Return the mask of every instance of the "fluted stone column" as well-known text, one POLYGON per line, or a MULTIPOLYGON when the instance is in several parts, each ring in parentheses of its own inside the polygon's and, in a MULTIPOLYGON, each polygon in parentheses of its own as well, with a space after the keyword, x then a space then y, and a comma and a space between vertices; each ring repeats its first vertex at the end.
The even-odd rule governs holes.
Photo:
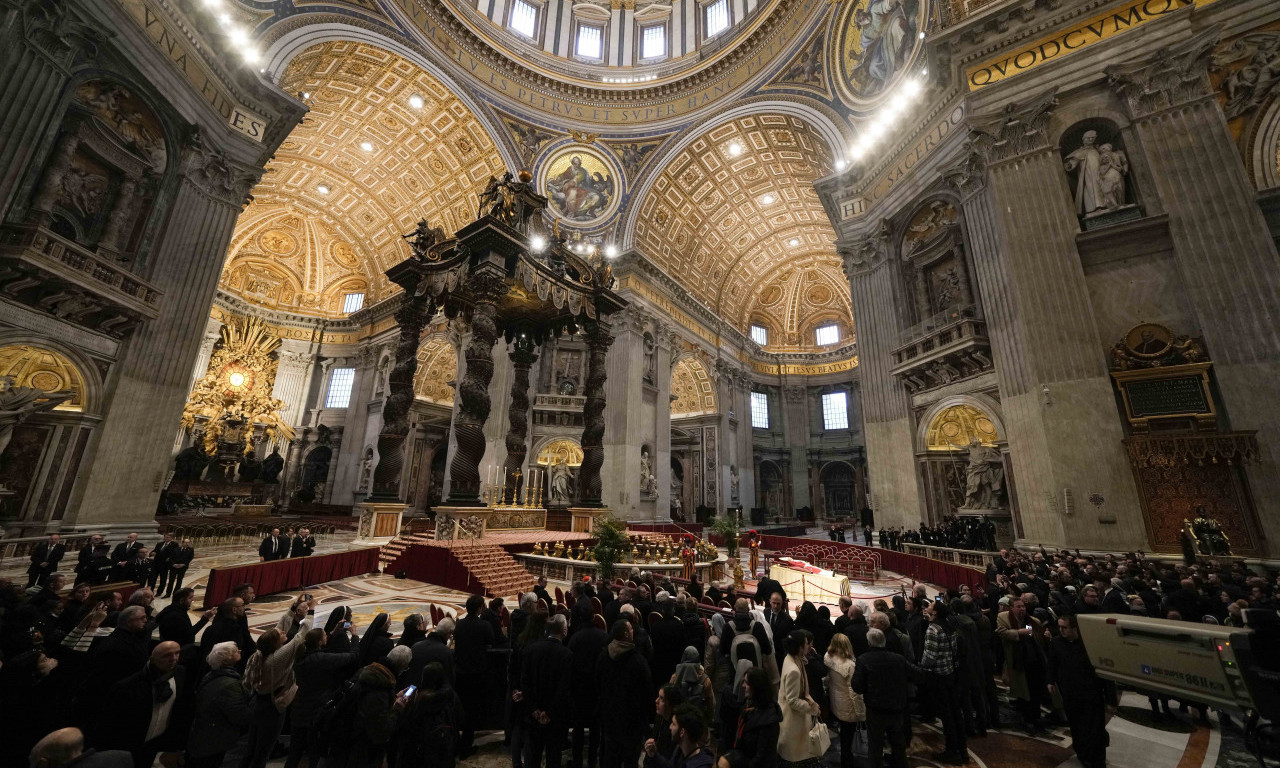
POLYGON ((751 424, 750 400, 751 382, 750 373, 740 370, 735 376, 733 389, 735 413, 737 417, 737 467, 739 475, 739 501, 743 509, 744 521, 749 522, 749 513, 752 508, 759 505, 757 498, 753 430, 751 424))
POLYGON ((858 337, 859 379, 862 383, 862 402, 872 501, 877 526, 917 526, 925 513, 915 476, 914 429, 909 410, 909 401, 901 382, 890 373, 893 363, 891 352, 899 343, 902 324, 898 309, 906 302, 903 289, 893 270, 886 227, 880 225, 867 234, 840 247, 846 274, 850 282, 855 325, 858 337))
POLYGON ((658 491, 655 509, 655 519, 660 522, 668 521, 675 500, 671 492, 672 471, 671 462, 671 421, 670 404, 671 367, 673 356, 673 332, 669 323, 659 319, 654 324, 654 384, 655 389, 654 416, 655 441, 654 452, 654 473, 658 491))
POLYGON ((810 397, 802 379, 795 383, 784 385, 779 410, 783 418, 784 439, 789 451, 789 468, 788 481, 791 486, 792 506, 780 512, 786 516, 794 515, 797 507, 812 506, 808 470, 808 449, 810 437, 809 422, 810 397))
MULTIPOLYGON (((273 384, 272 396, 284 402, 284 408, 281 414, 283 421, 297 430, 301 423, 316 355, 311 352, 311 342, 291 339, 283 339, 277 354, 278 358, 277 374, 273 384)), ((282 447, 284 442, 274 442, 271 447, 282 447)), ((271 448, 263 448, 268 454, 271 448)))
POLYGON ((603 318, 586 324, 584 331, 587 347, 587 372, 584 390, 584 428, 581 440, 584 456, 579 475, 579 505, 586 507, 602 507, 602 488, 600 472, 604 458, 603 439, 605 431, 605 384, 607 379, 606 364, 607 355, 613 339, 608 321, 603 318))
MULTIPOLYGON (((220 321, 210 317, 206 323, 205 332, 202 338, 187 387, 188 394, 193 389, 196 382, 207 373, 208 366, 214 348, 221 337, 221 330, 223 325, 220 321)), ((184 440, 186 436, 186 428, 178 426, 173 449, 174 455, 182 449, 184 440)))
POLYGON ((1147 61, 1107 68, 1110 81, 1127 105, 1161 200, 1168 212, 1175 259, 1209 353, 1231 429, 1256 429, 1261 459, 1246 467, 1270 557, 1280 553, 1280 408, 1274 393, 1280 376, 1280 258, 1207 74, 1220 29, 1211 28, 1147 61))
POLYGON ((183 154, 180 179, 165 226, 142 275, 162 292, 159 317, 142 325, 129 340, 119 362, 115 387, 105 408, 106 414, 93 454, 93 469, 78 491, 80 501, 67 521, 80 527, 152 522, 160 488, 168 468, 170 444, 164 436, 178 422, 188 391, 224 257, 240 209, 257 174, 236 168, 216 151, 192 147, 183 154))
POLYGON ((22 179, 40 146, 42 138, 55 129, 51 122, 73 66, 81 56, 93 55, 102 35, 67 16, 68 3, 57 0, 4 0, 0 5, 0 73, 0 134, 6 138, 0 145, 0 216, 8 212, 22 179))
MULTIPOLYGON (((646 319, 634 304, 611 317, 611 327, 615 335, 604 362, 607 367, 603 387, 603 400, 620 407, 609 408, 603 416, 605 426, 601 443, 604 448, 601 476, 603 500, 620 518, 634 520, 650 518, 641 504, 640 453, 644 437, 642 414, 644 357, 643 335, 646 319)), ((587 375, 591 376, 590 362, 591 348, 589 338, 587 375)), ((650 459, 656 462, 656 450, 650 459)), ((585 484, 580 480, 579 486, 585 490, 585 484)))
POLYGON ((525 484, 528 469, 524 466, 528 448, 528 413, 530 405, 529 391, 530 387, 530 370, 538 357, 531 337, 521 335, 515 339, 510 356, 512 371, 508 417, 509 424, 505 439, 506 456, 504 464, 504 472, 507 479, 507 487, 515 489, 518 498, 520 488, 525 484), (518 480, 515 475, 518 470, 521 474, 518 480))
MULTIPOLYGON (((1051 91, 985 120, 976 116, 973 143, 981 157, 968 159, 970 183, 964 206, 969 225, 976 276, 983 295, 1011 457, 1021 523, 1021 542, 1075 544, 1088 548, 1143 548, 1146 536, 1134 482, 1121 442, 1124 434, 1104 356, 1107 346, 1097 333, 1091 302, 1075 240, 1080 228, 1061 158, 1044 131, 1056 102, 1051 91), (1076 501, 1101 493, 1116 524, 1102 525, 1094 511, 1076 502, 1074 515, 1065 514, 1065 492, 1069 490, 1076 501), (985 161, 985 189, 978 179, 985 161)), ((872 482, 878 466, 871 464, 872 482)))

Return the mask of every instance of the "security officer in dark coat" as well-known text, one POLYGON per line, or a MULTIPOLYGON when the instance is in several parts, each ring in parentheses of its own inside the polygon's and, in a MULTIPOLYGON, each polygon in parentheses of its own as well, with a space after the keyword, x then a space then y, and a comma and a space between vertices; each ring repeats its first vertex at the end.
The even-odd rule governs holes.
POLYGON ((1098 677, 1081 640, 1076 615, 1064 615, 1058 619, 1058 636, 1051 639, 1046 679, 1050 687, 1061 696, 1071 732, 1074 749, 1084 768, 1105 768, 1108 737, 1106 730, 1106 710, 1117 705, 1116 692, 1113 684, 1098 677))

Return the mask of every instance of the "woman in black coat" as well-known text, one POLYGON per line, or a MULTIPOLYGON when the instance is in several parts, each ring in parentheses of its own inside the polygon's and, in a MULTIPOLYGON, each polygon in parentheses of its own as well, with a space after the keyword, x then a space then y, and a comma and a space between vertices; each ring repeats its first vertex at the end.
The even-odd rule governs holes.
POLYGON ((360 641, 360 664, 362 668, 372 663, 381 663, 394 646, 391 634, 388 630, 389 618, 386 613, 378 613, 365 635, 360 641))
POLYGON ((774 768, 780 763, 777 748, 782 718, 781 708, 771 694, 771 686, 767 672, 760 668, 753 668, 747 673, 744 685, 746 689, 746 701, 738 721, 732 749, 745 758, 750 768, 774 768))

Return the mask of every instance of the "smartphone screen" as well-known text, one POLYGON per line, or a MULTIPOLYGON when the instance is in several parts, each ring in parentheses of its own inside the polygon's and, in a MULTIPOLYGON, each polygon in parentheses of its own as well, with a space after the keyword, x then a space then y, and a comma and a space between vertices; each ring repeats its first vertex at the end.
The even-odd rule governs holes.
POLYGON ((412 697, 416 691, 417 687, 416 685, 409 685, 405 690, 404 696, 407 698, 412 697))

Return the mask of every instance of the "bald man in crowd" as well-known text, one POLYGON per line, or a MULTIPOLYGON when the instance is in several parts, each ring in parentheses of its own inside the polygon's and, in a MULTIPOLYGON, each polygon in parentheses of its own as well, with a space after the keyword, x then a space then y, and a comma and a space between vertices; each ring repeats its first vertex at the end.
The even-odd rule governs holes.
POLYGON ((130 750, 136 768, 150 768, 159 752, 183 749, 190 722, 179 705, 186 697, 185 669, 179 665, 181 647, 177 642, 165 641, 157 645, 151 652, 147 663, 142 669, 117 683, 112 687, 103 701, 102 734, 97 743, 130 750))
POLYGON ((133 768, 133 759, 129 752, 118 750, 97 751, 93 750, 84 751, 84 734, 77 728, 70 727, 53 731, 37 742, 30 755, 30 768, 62 768, 74 764, 74 768, 133 768))

